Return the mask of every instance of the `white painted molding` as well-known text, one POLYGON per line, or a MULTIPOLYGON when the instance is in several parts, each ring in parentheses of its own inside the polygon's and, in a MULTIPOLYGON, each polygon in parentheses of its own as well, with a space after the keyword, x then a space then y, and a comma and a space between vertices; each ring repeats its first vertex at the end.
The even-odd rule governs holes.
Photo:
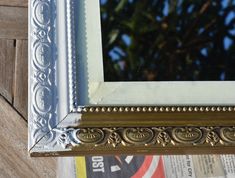
POLYGON ((77 72, 78 66, 76 58, 75 39, 75 35, 74 16, 74 0, 67 0, 66 3, 66 12, 67 28, 67 32, 68 52, 67 57, 68 61, 68 65, 69 89, 69 109, 71 112, 76 111, 77 111, 79 103, 78 102, 78 86, 77 88, 78 83, 77 76, 77 72))
POLYGON ((53 149, 57 142, 57 134, 53 130, 64 118, 69 112, 67 109, 63 109, 63 114, 59 114, 62 107, 66 108, 66 100, 60 95, 67 95, 68 92, 70 97, 69 104, 69 110, 72 111, 76 108, 78 104, 77 99, 76 76, 74 77, 76 73, 76 66, 75 45, 73 23, 73 0, 60 1, 54 0, 33 0, 29 2, 29 79, 29 97, 28 102, 29 138, 28 149, 31 150, 35 148, 38 150, 53 149), (67 83, 63 81, 60 77, 59 71, 65 73, 69 70, 69 74, 64 78, 69 78, 69 82, 67 83), (60 22, 56 17, 62 17, 57 14, 63 11, 66 15, 64 22, 60 22), (64 40, 63 35, 59 36, 58 31, 62 31, 65 26, 67 31, 64 40), (58 44, 60 49, 68 49, 64 52, 58 52, 58 44), (64 71, 61 71, 61 65, 66 64, 64 71), (62 46, 61 45, 63 40, 68 42, 62 46), (57 54, 62 54, 67 57, 63 58, 57 54), (67 8, 63 8, 64 4, 67 8), (59 104, 60 106, 60 110, 58 110, 59 104), (66 89, 62 89, 63 86, 66 89))
POLYGON ((33 0, 29 2, 29 69, 29 99, 28 106, 29 114, 28 112, 29 128, 29 149, 31 149, 37 142, 43 138, 43 144, 47 144, 53 141, 55 135, 50 130, 56 125, 57 109, 57 97, 56 74, 56 55, 55 34, 56 30, 55 25, 56 11, 55 0, 33 0), (49 136, 44 137, 46 134, 49 136), (49 131, 51 133, 48 135, 49 131))

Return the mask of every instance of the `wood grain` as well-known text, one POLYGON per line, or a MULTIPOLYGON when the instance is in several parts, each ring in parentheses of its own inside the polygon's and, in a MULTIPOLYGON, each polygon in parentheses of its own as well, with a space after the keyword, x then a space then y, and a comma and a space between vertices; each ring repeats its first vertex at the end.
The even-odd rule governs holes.
POLYGON ((27 26, 27 8, 22 8, 27 6, 27 0, 0 0, 0 133, 1 137, 0 146, 0 177, 15 177, 20 178, 33 177, 47 177, 51 178, 56 177, 56 158, 30 158, 27 149, 27 124, 23 118, 15 111, 15 109, 22 114, 23 117, 27 118, 27 50, 27 26), (22 6, 20 7, 11 7, 13 6, 22 6))
POLYGON ((13 75, 14 71, 15 55, 15 51, 14 40, 12 40, 0 39, 0 94, 6 98, 10 103, 12 103, 13 95, 13 75))
POLYGON ((18 7, 14 7, 0 6, 0 38, 15 39, 27 39, 27 34, 28 28, 27 23, 28 15, 27 8, 18 7))
POLYGON ((31 158, 28 156, 27 145, 27 124, 12 108, 1 96, 0 99, 0 133, 1 137, 0 146, 0 177, 15 177, 19 178, 34 177, 32 178, 41 177, 47 177, 51 178, 56 177, 56 159, 52 158, 31 158))
POLYGON ((14 94, 14 107, 21 113, 23 117, 27 119, 27 101, 28 81, 28 51, 27 46, 28 48, 27 42, 29 41, 25 40, 17 40, 16 43, 16 56, 15 71, 14 94))
POLYGON ((14 6, 23 7, 27 7, 28 5, 28 0, 0 0, 0 5, 3 6, 14 6))

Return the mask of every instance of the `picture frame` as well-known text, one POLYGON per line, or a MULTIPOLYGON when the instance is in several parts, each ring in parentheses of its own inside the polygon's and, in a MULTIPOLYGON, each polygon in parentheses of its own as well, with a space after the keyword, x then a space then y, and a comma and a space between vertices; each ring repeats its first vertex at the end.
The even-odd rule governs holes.
POLYGON ((232 92, 235 88, 234 81, 224 82, 121 82, 103 82, 102 69, 102 54, 101 33, 99 17, 99 0, 31 0, 29 4, 29 98, 28 106, 29 132, 28 148, 30 156, 64 156, 122 154, 181 154, 222 153, 235 153, 235 96, 232 92))

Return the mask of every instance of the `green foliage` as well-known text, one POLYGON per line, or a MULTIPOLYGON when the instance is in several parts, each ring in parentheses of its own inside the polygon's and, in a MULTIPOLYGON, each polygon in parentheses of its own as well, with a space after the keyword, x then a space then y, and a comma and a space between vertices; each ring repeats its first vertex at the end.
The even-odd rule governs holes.
POLYGON ((102 37, 103 45, 104 69, 105 81, 185 81, 192 80, 190 81, 223 80, 235 80, 235 0, 106 0, 101 0, 102 37))

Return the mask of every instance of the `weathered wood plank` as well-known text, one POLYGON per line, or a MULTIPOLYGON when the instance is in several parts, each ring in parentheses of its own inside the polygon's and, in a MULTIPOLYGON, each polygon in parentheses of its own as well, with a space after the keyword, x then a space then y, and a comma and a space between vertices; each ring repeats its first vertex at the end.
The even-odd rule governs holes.
POLYGON ((14 6, 23 7, 27 7, 28 5, 28 0, 0 0, 0 5, 3 6, 14 6))
POLYGON ((20 117, 2 97, 0 97, 0 133, 1 137, 0 146, 0 177, 17 177, 21 178, 32 177, 50 177, 48 178, 56 177, 56 158, 30 158, 27 151, 27 125, 25 121, 20 117))
POLYGON ((27 8, 18 7, 14 7, 0 6, 0 38, 15 39, 27 39, 27 33, 28 29, 27 24, 28 15, 27 8))
POLYGON ((16 56, 15 71, 15 75, 14 80, 15 78, 14 87, 14 106, 22 115, 26 120, 27 118, 27 100, 28 78, 27 80, 28 74, 28 59, 27 40, 17 40, 16 43, 16 56))
POLYGON ((12 40, 0 39, 0 94, 6 98, 10 103, 12 103, 13 95, 13 80, 15 57, 15 51, 14 40, 12 40))

